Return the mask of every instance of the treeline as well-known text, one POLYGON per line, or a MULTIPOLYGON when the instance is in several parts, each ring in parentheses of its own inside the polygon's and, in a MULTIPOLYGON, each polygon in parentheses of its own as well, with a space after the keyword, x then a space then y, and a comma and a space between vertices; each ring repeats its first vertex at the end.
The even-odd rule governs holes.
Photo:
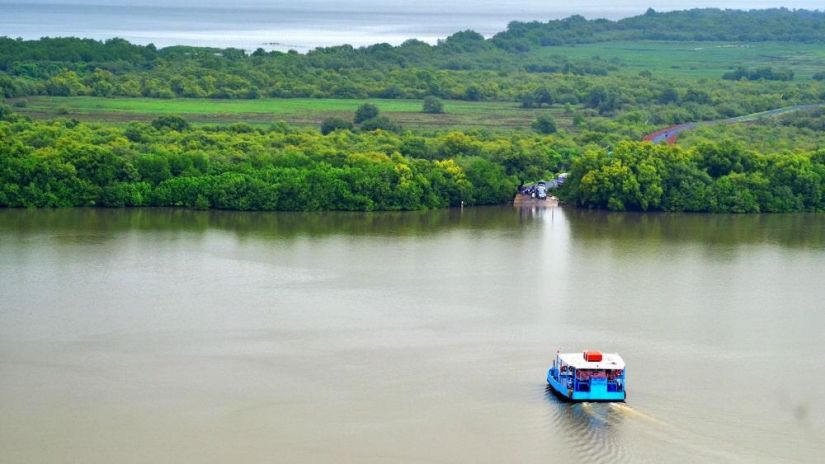
POLYGON ((738 67, 737 69, 723 74, 722 79, 729 80, 739 80, 743 79, 748 80, 764 80, 787 81, 793 80, 794 76, 794 71, 787 69, 782 69, 776 70, 771 67, 764 67, 753 70, 743 67, 738 67))
POLYGON ((53 71, 48 67, 33 70, 32 63, 47 63, 54 67, 77 69, 97 67, 115 72, 149 69, 168 62, 193 61, 209 67, 223 67, 219 63, 230 62, 235 67, 249 66, 330 70, 354 69, 383 71, 400 68, 414 68, 456 70, 480 70, 546 72, 605 75, 608 71, 617 69, 616 65, 597 58, 573 60, 560 55, 543 59, 533 56, 515 56, 496 46, 477 32, 468 30, 457 32, 433 45, 414 39, 407 40, 397 47, 384 43, 356 48, 350 45, 320 47, 301 54, 296 52, 266 51, 260 48, 249 54, 242 49, 175 46, 158 49, 152 44, 144 46, 132 44, 118 37, 102 41, 69 37, 25 40, 0 37, 0 70, 29 75, 53 71))
MULTIPOLYGON (((431 95, 446 99, 515 101, 556 79, 614 75, 623 65, 618 61, 595 57, 574 59, 538 49, 552 45, 613 40, 723 40, 750 41, 767 40, 823 42, 825 13, 785 9, 740 11, 706 9, 663 13, 653 12, 619 21, 587 20, 578 16, 545 23, 511 23, 506 31, 488 39, 473 31, 461 31, 433 45, 411 39, 400 45, 379 44, 357 48, 347 45, 315 49, 305 54, 258 49, 250 54, 242 50, 177 46, 158 49, 154 45, 139 46, 118 38, 102 41, 71 38, 45 38, 35 41, 0 38, 0 95, 7 98, 35 95, 69 96, 80 95, 167 98, 179 97, 198 98, 328 97, 333 98, 421 98, 431 95)), ((781 69, 768 76, 757 69, 756 79, 794 77, 781 69)), ((561 101, 580 100, 581 89, 565 93, 561 101)), ((752 78, 751 71, 741 77, 752 78)))
MULTIPOLYGON (((685 147, 623 141, 609 148, 591 144, 582 149, 563 135, 544 136, 527 133, 493 134, 481 131, 424 134, 335 130, 324 136, 315 130, 296 130, 280 123, 264 130, 241 124, 218 127, 193 128, 178 118, 164 116, 151 124, 135 123, 122 127, 88 125, 71 120, 33 122, 0 107, 0 207, 50 207, 93 206, 116 207, 164 206, 206 209, 315 211, 319 210, 408 210, 509 203, 519 184, 569 171, 569 178, 559 194, 568 202, 583 207, 615 210, 712 212, 727 213, 825 211, 825 149, 758 153, 731 142, 701 141, 685 147)), ((821 113, 812 113, 805 121, 821 117, 821 113)))
POLYGON ((825 211, 825 150, 796 153, 762 154, 750 151, 735 143, 705 143, 686 149, 675 146, 626 142, 620 144, 613 150, 591 150, 575 160, 564 193, 564 198, 578 206, 623 211, 670 211, 734 213, 825 211))
POLYGON ((821 27, 825 19, 825 12, 781 9, 748 10, 695 9, 660 13, 650 9, 644 15, 613 21, 602 19, 588 20, 580 16, 574 16, 564 19, 545 22, 511 22, 506 31, 493 36, 492 41, 497 47, 515 51, 526 51, 537 46, 551 46, 624 40, 699 41, 738 41, 749 42, 772 41, 786 41, 810 43, 825 43, 825 30, 821 27))
POLYGON ((382 44, 357 49, 349 46, 316 49, 306 54, 257 51, 249 55, 240 50, 176 46, 157 50, 152 46, 133 45, 117 38, 103 42, 70 38, 27 41, 0 38, 0 96, 13 97, 36 95, 67 96, 114 96, 164 98, 178 97, 248 99, 272 97, 283 98, 309 97, 316 98, 421 98, 431 95, 447 99, 470 100, 517 99, 517 88, 530 83, 535 87, 552 72, 567 75, 605 75, 619 68, 617 64, 597 58, 574 60, 562 57, 518 57, 494 47, 478 34, 467 32, 453 35, 436 47, 412 39, 398 47, 382 44))
POLYGON ((464 205, 500 204, 511 200, 519 182, 545 177, 566 167, 576 148, 548 137, 526 135, 507 137, 452 132, 428 137, 380 131, 358 133, 342 130, 323 136, 313 130, 297 131, 280 124, 264 131, 240 123, 232 126, 192 129, 169 117, 152 124, 131 124, 124 128, 91 126, 73 121, 33 122, 4 110, 0 114, 0 160, 0 207, 139 206, 173 206, 243 210, 280 210, 299 211, 322 210, 414 210, 464 205))
POLYGON ((523 72, 501 73, 490 71, 458 71, 398 70, 376 74, 352 70, 324 73, 309 73, 304 79, 278 78, 277 74, 258 73, 266 77, 259 81, 250 82, 228 71, 217 69, 200 72, 179 63, 144 71, 116 74, 100 69, 90 72, 63 71, 44 80, 11 77, 0 73, 0 96, 19 97, 30 95, 74 96, 116 96, 162 98, 185 97, 199 98, 296 97, 390 98, 435 96, 445 99, 458 99, 478 101, 497 100, 511 101, 525 108, 535 108, 553 105, 583 106, 598 115, 623 117, 629 121, 646 122, 657 125, 731 117, 798 104, 816 103, 825 100, 825 81, 725 80, 681 80, 658 77, 644 71, 637 76, 576 76, 557 74, 541 75, 523 72))

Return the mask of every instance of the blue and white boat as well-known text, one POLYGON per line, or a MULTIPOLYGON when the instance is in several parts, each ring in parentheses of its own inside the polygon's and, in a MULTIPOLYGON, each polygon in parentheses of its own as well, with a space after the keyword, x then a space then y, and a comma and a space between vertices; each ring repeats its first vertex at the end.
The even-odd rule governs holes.
POLYGON ((573 401, 626 401, 626 383, 625 362, 617 353, 603 353, 596 351, 585 351, 577 353, 557 353, 552 367, 548 370, 547 379, 548 384, 563 398, 573 401))

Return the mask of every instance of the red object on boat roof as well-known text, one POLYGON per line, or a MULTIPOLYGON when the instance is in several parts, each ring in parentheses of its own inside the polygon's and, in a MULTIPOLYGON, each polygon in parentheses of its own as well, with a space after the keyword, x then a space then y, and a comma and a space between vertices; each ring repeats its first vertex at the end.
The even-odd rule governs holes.
POLYGON ((583 354, 586 361, 589 362, 598 362, 602 361, 602 353, 598 351, 585 351, 583 354))

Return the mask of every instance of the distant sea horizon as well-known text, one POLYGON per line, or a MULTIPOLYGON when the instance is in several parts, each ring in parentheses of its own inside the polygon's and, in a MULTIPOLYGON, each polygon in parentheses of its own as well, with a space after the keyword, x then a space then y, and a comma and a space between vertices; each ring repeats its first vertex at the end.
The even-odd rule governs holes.
POLYGON ((120 0, 0 0, 0 36, 28 39, 47 37, 78 37, 102 40, 117 37, 142 45, 152 43, 158 47, 185 45, 225 48, 233 47, 251 51, 257 49, 305 52, 314 48, 349 44, 356 47, 380 43, 399 44, 411 38, 433 44, 455 32, 471 29, 489 37, 505 29, 510 21, 545 21, 579 15, 589 18, 619 19, 642 14, 650 7, 662 11, 701 7, 740 8, 745 9, 779 7, 816 9, 821 6, 810 0, 781 3, 760 1, 694 2, 687 6, 674 2, 616 1, 607 6, 602 2, 588 0, 574 4, 555 1, 519 0, 511 2, 426 0, 412 3, 399 0, 360 0, 345 2, 314 0, 299 2, 252 0, 229 1, 225 0, 184 0, 171 3, 157 0, 138 0, 131 2, 120 0))

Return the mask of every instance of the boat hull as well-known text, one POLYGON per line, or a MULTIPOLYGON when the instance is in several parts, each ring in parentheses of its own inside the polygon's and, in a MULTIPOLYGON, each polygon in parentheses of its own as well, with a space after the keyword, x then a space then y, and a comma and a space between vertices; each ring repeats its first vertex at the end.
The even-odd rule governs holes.
POLYGON ((555 379, 553 369, 549 369, 547 376, 547 382, 557 395, 566 400, 578 402, 624 402, 626 399, 626 391, 616 392, 610 392, 598 385, 591 385, 591 391, 587 392, 581 391, 575 391, 555 379))

